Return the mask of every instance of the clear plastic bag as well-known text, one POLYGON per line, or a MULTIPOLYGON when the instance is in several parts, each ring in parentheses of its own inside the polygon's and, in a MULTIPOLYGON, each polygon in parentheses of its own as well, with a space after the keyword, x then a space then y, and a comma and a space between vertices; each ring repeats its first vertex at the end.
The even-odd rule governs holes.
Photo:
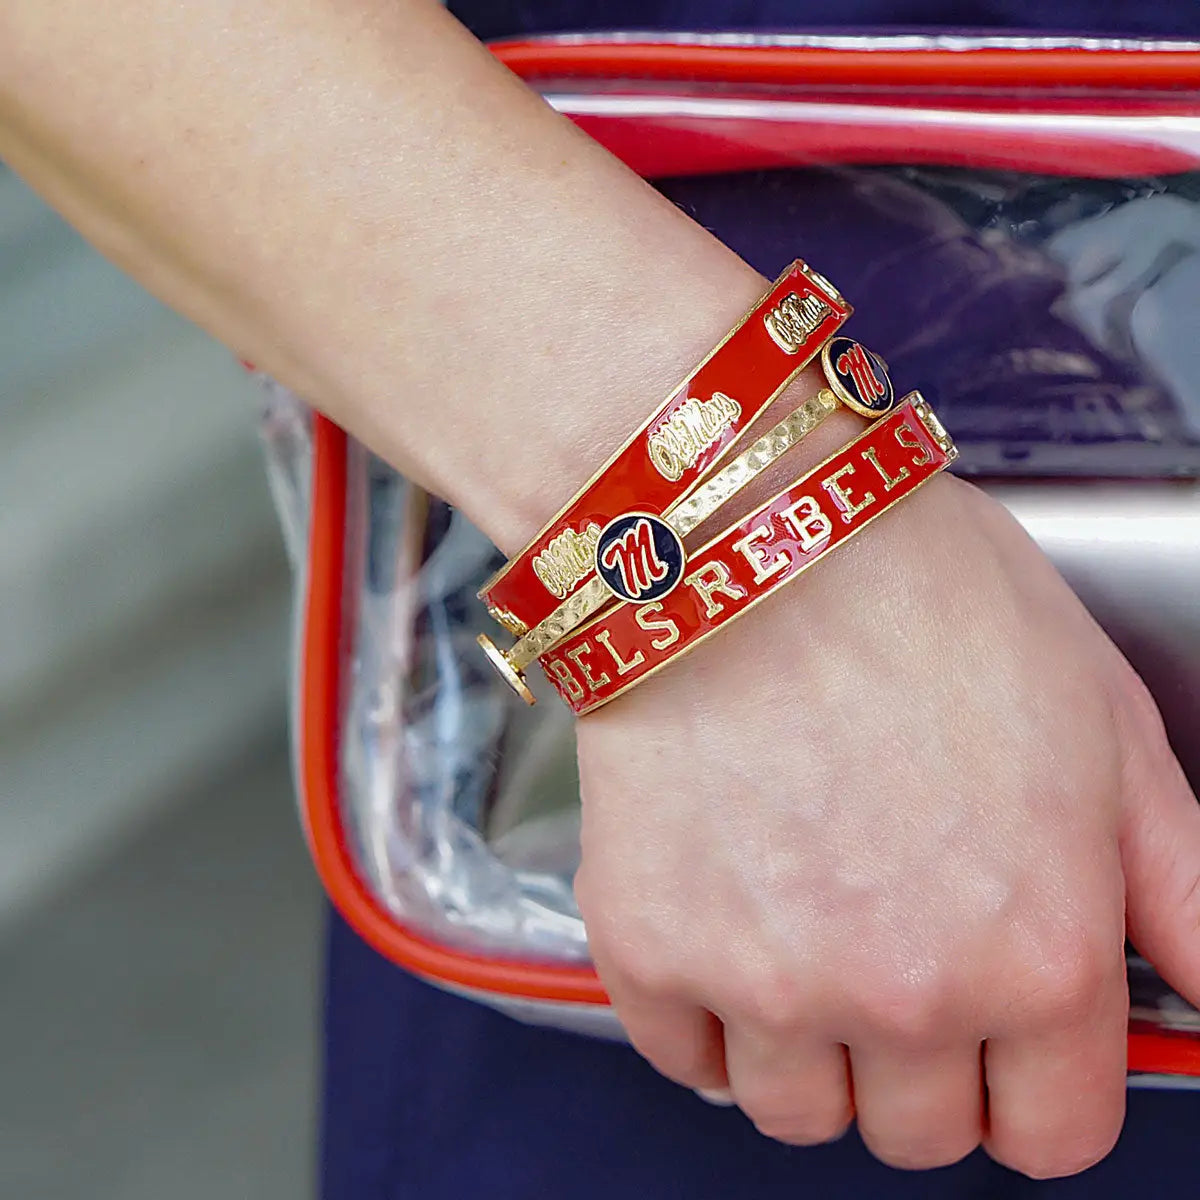
MULTIPOLYGON (((853 331, 887 357, 893 376, 927 393, 957 438, 960 469, 992 487, 1036 535, 1159 695, 1186 768, 1200 781, 1200 643, 1200 351, 1193 320, 1200 300, 1200 73, 1191 54, 1124 43, 1092 49, 1043 41, 914 39, 637 39, 632 36, 526 42, 500 51, 562 108, 769 276, 798 253, 831 278, 856 307, 853 331), (1053 56, 1071 86, 1054 83, 1053 56)), ((536 709, 520 705, 478 652, 473 638, 490 623, 475 592, 501 561, 489 542, 446 504, 422 492, 273 383, 264 380, 267 460, 298 582, 295 743, 306 829, 325 884, 344 914, 383 953, 434 981, 525 1017, 610 1036, 620 1032, 588 963, 586 934, 571 892, 579 851, 579 809, 572 720, 544 687, 536 709)), ((1200 1072, 1200 1018, 1137 962, 1131 1061, 1139 1071, 1200 1072)))

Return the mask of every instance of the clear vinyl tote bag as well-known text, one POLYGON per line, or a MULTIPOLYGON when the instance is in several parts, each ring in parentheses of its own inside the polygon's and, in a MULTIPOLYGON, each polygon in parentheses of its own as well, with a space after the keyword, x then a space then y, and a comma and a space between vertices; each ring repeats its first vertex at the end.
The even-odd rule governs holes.
MULTIPOLYGON (((1035 39, 679 35, 549 38, 495 46, 495 52, 581 127, 678 202, 770 278, 798 251, 855 304, 854 330, 907 379, 919 380, 956 436, 960 470, 995 492, 1041 542, 1154 690, 1193 784, 1200 780, 1200 484, 1200 338, 1200 57, 1195 46, 1035 39)), ((526 1019, 616 1038, 621 1031, 589 964, 587 938, 571 889, 579 854, 579 805, 572 718, 546 686, 536 708, 522 705, 479 653, 474 634, 491 626, 476 591, 502 561, 490 543, 447 504, 423 492, 267 379, 263 428, 277 502, 297 573, 294 739, 304 827, 319 874, 339 911, 377 951, 428 980, 526 1019)), ((1146 1078, 1200 1074, 1200 1018, 1131 953, 1131 1070, 1146 1078)))

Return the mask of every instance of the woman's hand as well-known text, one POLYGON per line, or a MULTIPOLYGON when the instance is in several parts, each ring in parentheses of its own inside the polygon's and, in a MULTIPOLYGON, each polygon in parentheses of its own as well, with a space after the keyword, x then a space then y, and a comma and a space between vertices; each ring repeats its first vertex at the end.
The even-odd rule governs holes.
POLYGON ((1119 1134, 1124 1108, 1127 999, 1123 953, 1126 899, 1138 946, 1179 990, 1200 1001, 1200 816, 1142 684, 1037 548, 1003 509, 966 483, 939 479, 796 584, 657 677, 579 723, 579 751, 584 798, 583 865, 576 885, 597 966, 634 1043, 663 1073, 695 1089, 727 1088, 764 1134, 801 1145, 836 1138, 856 1114, 864 1141, 883 1161, 912 1169, 955 1162, 982 1141, 995 1158, 1034 1177, 1078 1172, 1105 1155, 1119 1134))

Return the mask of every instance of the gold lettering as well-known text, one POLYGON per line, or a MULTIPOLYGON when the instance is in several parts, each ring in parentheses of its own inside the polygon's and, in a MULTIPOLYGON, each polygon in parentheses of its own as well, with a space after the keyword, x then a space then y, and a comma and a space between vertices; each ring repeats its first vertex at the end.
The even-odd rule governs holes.
POLYGON ((595 692, 602 686, 610 682, 609 675, 602 673, 599 679, 592 678, 588 664, 583 657, 593 651, 590 642, 585 642, 581 645, 567 650, 566 654, 582 672, 586 684, 591 691, 595 692))
POLYGON ((714 593, 720 593, 733 600, 743 599, 748 594, 741 586, 733 583, 727 565, 719 560, 713 560, 684 578, 683 583, 693 587, 705 603, 707 618, 712 618, 724 610, 724 605, 713 599, 714 593))
POLYGON ((796 504, 781 512, 780 517, 790 525, 796 533, 801 550, 805 553, 809 553, 827 540, 832 534, 832 524, 821 508, 816 498, 809 496, 802 496, 796 504))
POLYGON ((922 457, 912 459, 912 466, 922 466, 930 462, 932 457, 927 448, 921 441, 915 430, 905 421, 900 424, 895 430, 894 435, 898 443, 906 449, 919 450, 922 457), (905 440, 903 434, 909 434, 911 440, 905 440))
POLYGON ((619 677, 627 674, 643 662, 645 657, 641 650, 637 650, 634 657, 627 662, 622 659, 618 651, 611 643, 611 635, 609 631, 605 630, 596 635, 596 641, 605 647, 615 664, 619 677))
POLYGON ((570 671, 560 659, 544 659, 545 664, 548 670, 560 681, 570 698, 577 701, 583 698, 583 689, 570 671))
POLYGON ((678 480, 720 436, 740 418, 742 409, 737 401, 721 392, 715 392, 707 402, 690 397, 656 429, 648 435, 647 444, 651 462, 663 477, 673 481, 678 480))
POLYGON ((866 507, 874 502, 875 498, 871 492, 866 492, 861 502, 855 503, 847 490, 837 482, 844 476, 855 473, 854 465, 848 463, 824 480, 821 485, 831 496, 842 510, 841 515, 843 522, 850 523, 856 515, 866 507))
POLYGON ((732 545, 732 549, 742 554, 755 572, 754 582, 759 585, 786 568, 788 564, 788 557, 783 552, 770 557, 763 547, 754 542, 768 540, 771 536, 770 525, 764 524, 756 527, 741 539, 732 545))
POLYGON ((793 292, 784 297, 764 318, 764 324, 770 336, 786 353, 797 354, 832 311, 828 302, 814 295, 807 295, 802 298, 793 292))
POLYGON ((660 602, 654 601, 639 606, 635 611, 635 619, 640 627, 647 633, 661 632, 666 636, 651 640, 650 645, 655 650, 664 650, 680 640, 680 629, 671 617, 656 621, 651 619, 654 614, 662 611, 663 606, 660 602))
POLYGON ((532 566, 541 583, 554 595, 561 599, 566 598, 580 581, 592 573, 595 568, 594 555, 602 528, 593 522, 580 532, 568 528, 551 540, 543 551, 533 558, 532 566))
POLYGON ((863 452, 863 456, 875 468, 884 484, 885 491, 889 492, 910 475, 907 467, 902 466, 895 477, 890 477, 878 460, 876 452, 873 448, 869 448, 863 452))

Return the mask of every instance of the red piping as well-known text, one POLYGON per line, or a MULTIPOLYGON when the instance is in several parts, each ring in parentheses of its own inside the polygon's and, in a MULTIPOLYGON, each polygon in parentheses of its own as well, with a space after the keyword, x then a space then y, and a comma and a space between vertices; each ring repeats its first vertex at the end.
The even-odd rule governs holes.
POLYGON ((338 733, 341 713, 342 605, 345 559, 347 440, 345 433, 327 418, 314 416, 314 454, 300 710, 301 788, 313 857, 320 878, 342 915, 364 940, 391 960, 420 975, 458 987, 539 999, 607 1005, 607 997, 590 968, 545 966, 466 954, 426 939, 398 922, 371 894, 354 869, 341 818, 338 733))
POLYGON ((1171 91, 1200 88, 1200 53, 1185 51, 1133 51, 1076 49, 858 50, 795 46, 714 46, 645 42, 581 42, 537 40, 495 42, 490 49, 511 69, 525 79, 556 78, 636 79, 828 86, 1060 89, 1071 87, 1171 91))

